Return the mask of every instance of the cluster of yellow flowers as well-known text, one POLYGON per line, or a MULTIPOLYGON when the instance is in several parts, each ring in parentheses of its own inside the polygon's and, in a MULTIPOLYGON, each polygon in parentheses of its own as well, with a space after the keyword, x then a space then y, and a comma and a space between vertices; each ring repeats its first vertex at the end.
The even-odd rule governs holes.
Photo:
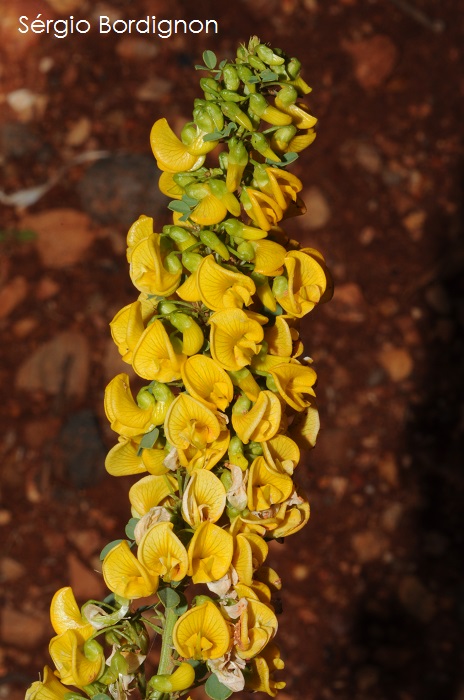
POLYGON ((194 101, 193 121, 186 124, 179 140, 164 118, 154 124, 151 135, 152 149, 162 173, 158 187, 172 199, 173 223, 154 233, 152 219, 142 215, 128 231, 127 252, 131 280, 140 293, 137 300, 120 310, 111 323, 111 334, 124 360, 147 383, 133 399, 127 373, 118 374, 105 388, 105 412, 120 441, 107 455, 106 468, 112 476, 143 475, 129 490, 132 517, 126 530, 127 538, 110 544, 103 552, 103 577, 112 595, 103 602, 89 601, 80 611, 69 586, 55 593, 50 616, 56 635, 49 644, 56 675, 46 668, 44 678, 29 689, 26 700, 74 700, 85 696, 68 690, 70 684, 97 700, 127 698, 133 687, 150 700, 176 698, 203 683, 210 697, 220 700, 245 688, 274 696, 285 684, 272 676, 284 666, 273 640, 278 624, 272 600, 281 585, 279 575, 266 564, 268 540, 286 537, 302 529, 309 517, 309 503, 292 479, 302 451, 314 446, 319 426, 314 389, 316 374, 299 338, 298 321, 331 295, 332 285, 322 254, 288 239, 278 222, 304 211, 301 181, 285 169, 314 138, 316 120, 297 99, 310 90, 300 75, 299 61, 252 38, 247 47, 240 46, 235 63, 217 63, 213 52, 205 51, 204 62, 210 76, 199 80, 205 97, 194 101), (163 636, 160 669, 146 682, 144 664, 148 649, 147 625, 163 636), (224 142, 217 167, 205 167, 205 156, 224 142), (205 584, 190 604, 182 593, 188 584, 205 584), (102 633, 113 648, 108 659, 96 637, 102 633), (133 610, 132 600, 156 596, 155 601, 133 610))

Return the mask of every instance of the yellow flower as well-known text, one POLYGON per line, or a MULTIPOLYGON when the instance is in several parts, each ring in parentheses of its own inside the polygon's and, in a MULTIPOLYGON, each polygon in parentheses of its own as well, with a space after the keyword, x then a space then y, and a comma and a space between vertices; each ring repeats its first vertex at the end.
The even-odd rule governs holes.
POLYGON ((281 419, 281 405, 277 396, 269 391, 265 390, 260 392, 257 400, 250 409, 251 402, 245 397, 241 397, 234 405, 232 412, 232 424, 238 436, 245 445, 250 441, 260 442, 271 439, 277 432, 279 428, 281 419))
POLYGON ((225 369, 231 371, 237 371, 250 364, 251 360, 255 354, 259 353, 264 334, 261 324, 241 309, 229 309, 218 311, 210 317, 209 322, 212 326, 210 335, 211 353, 214 359, 225 369))
POLYGON ((192 539, 189 544, 188 550, 189 564, 188 575, 192 577, 193 583, 205 583, 219 580, 227 571, 231 563, 233 551, 233 538, 231 534, 211 522, 203 522, 197 528, 192 539))
POLYGON ((132 353, 137 343, 145 328, 142 316, 141 304, 138 300, 126 306, 118 312, 110 323, 111 335, 118 348, 123 360, 129 364, 132 362, 132 353))
POLYGON ((191 396, 205 404, 209 408, 213 410, 218 409, 223 412, 230 403, 233 397, 233 386, 230 378, 222 368, 215 360, 203 355, 196 355, 187 359, 182 368, 182 379, 185 387, 191 396))
POLYGON ((84 638, 77 629, 71 629, 50 639, 49 652, 54 663, 62 683, 66 685, 74 685, 78 687, 83 687, 92 683, 102 675, 105 667, 105 659, 102 647, 94 640, 84 638))
POLYGON ((240 658, 249 659, 257 655, 267 644, 273 637, 277 631, 278 623, 275 614, 269 606, 260 601, 252 599, 246 599, 248 604, 242 613, 238 628, 239 637, 236 644, 237 654, 240 658))
POLYGON ((275 697, 278 691, 285 687, 286 683, 282 681, 274 681, 273 676, 274 672, 283 669, 285 664, 280 657, 280 653, 278 648, 273 642, 269 642, 259 655, 250 660, 251 675, 247 677, 245 686, 247 690, 258 692, 264 692, 271 697, 275 697))
POLYGON ((292 478, 287 474, 279 472, 268 465, 264 457, 259 456, 251 464, 247 487, 248 507, 250 511, 261 511, 266 510, 275 504, 281 503, 290 497, 294 488, 292 478))
POLYGON ((188 147, 179 140, 169 126, 166 119, 163 118, 156 121, 151 130, 150 139, 152 150, 160 170, 176 173, 186 171, 194 171, 203 165, 205 158, 204 154, 198 155, 190 153, 188 147))
POLYGON ((269 370, 270 373, 274 380, 280 395, 283 397, 287 404, 297 411, 302 411, 310 405, 310 401, 303 399, 303 394, 309 394, 314 397, 315 395, 313 388, 312 388, 317 378, 316 372, 311 367, 298 364, 291 363, 278 365, 269 370))
POLYGON ((148 472, 151 474, 164 474, 168 471, 163 462, 169 452, 163 447, 144 448, 139 456, 139 444, 128 438, 120 437, 118 442, 108 453, 105 462, 105 467, 109 474, 113 476, 123 476, 148 472))
POLYGON ((228 624, 217 607, 212 602, 208 601, 189 610, 180 617, 176 623, 173 633, 173 642, 176 650, 180 656, 188 659, 203 660, 219 658, 227 652, 231 643, 231 636, 228 624))
MULTIPOLYGON (((140 291, 145 293, 163 297, 169 296, 175 291, 179 284, 183 266, 177 258, 168 259, 161 254, 161 235, 152 231, 149 236, 141 238, 131 250, 129 257, 130 267, 130 277, 135 287, 140 291), (165 262, 170 265, 171 269, 166 269, 165 262)), ((133 226, 137 226, 145 232, 148 228, 153 229, 153 219, 142 215, 133 226)))
MULTIPOLYGON (((294 175, 282 169, 270 167, 263 169, 261 165, 265 181, 262 185, 260 181, 258 185, 263 192, 274 198, 283 211, 286 209, 291 201, 296 202, 297 197, 297 193, 301 191, 303 186, 301 181, 294 175)), ((258 176, 258 180, 261 173, 259 171, 258 176)))
POLYGON ((153 508, 163 504, 168 497, 174 494, 178 489, 177 479, 171 475, 166 474, 164 475, 149 475, 137 481, 129 490, 129 498, 131 505, 132 516, 136 518, 140 518, 146 514, 153 508))
POLYGON ((310 508, 309 504, 305 498, 297 495, 294 500, 299 501, 293 505, 286 503, 281 504, 276 514, 276 518, 278 525, 268 535, 275 538, 286 537, 296 533, 308 522, 310 515, 310 508))
POLYGON ((272 466, 278 471, 284 471, 291 476, 300 459, 300 451, 298 445, 289 437, 285 435, 276 435, 268 441, 261 443, 263 454, 268 464, 272 466))
POLYGON ((171 405, 166 416, 164 428, 167 440, 172 446, 185 450, 191 445, 201 450, 218 438, 221 431, 221 427, 217 416, 201 402, 182 392, 171 405))
POLYGON ((265 329, 264 334, 265 339, 268 344, 268 352, 273 355, 283 357, 290 357, 293 353, 293 342, 298 339, 298 333, 295 329, 291 328, 285 319, 281 316, 277 316, 275 320, 274 326, 265 329))
POLYGON ((69 689, 60 682, 49 667, 45 665, 43 673, 43 681, 35 681, 26 692, 25 700, 65 700, 65 695, 70 693, 69 689))
POLYGON ((166 171, 162 172, 158 182, 158 187, 161 192, 172 199, 181 199, 184 193, 184 189, 181 186, 177 184, 173 178, 174 173, 166 171))
POLYGON ((222 429, 217 439, 212 442, 207 444, 204 448, 198 448, 192 445, 184 449, 178 447, 177 450, 180 464, 190 472, 194 469, 202 469, 211 470, 219 461, 224 455, 228 448, 230 437, 229 429, 222 429))
POLYGON ((298 445, 303 450, 313 448, 315 445, 320 426, 319 414, 316 405, 313 403, 302 412, 296 414, 293 418, 289 432, 290 436, 298 445))
POLYGON ((187 689, 194 683, 195 677, 195 671, 192 665, 186 662, 182 662, 172 674, 160 674, 152 677, 149 682, 148 687, 150 691, 154 690, 164 694, 187 689))
POLYGON ((159 407, 153 396, 147 402, 148 408, 140 408, 135 402, 130 391, 128 374, 122 373, 113 378, 107 386, 105 391, 104 406, 107 417, 111 424, 111 428, 116 432, 125 437, 132 437, 143 434, 149 431, 157 424, 162 424, 167 407, 160 414, 159 407))
POLYGON ((242 187, 241 200, 245 210, 256 226, 263 230, 268 231, 280 221, 283 217, 283 210, 272 197, 258 190, 248 187, 242 187))
POLYGON ((248 586, 252 585, 254 571, 260 567, 266 559, 268 552, 268 546, 264 540, 258 535, 251 533, 239 533, 235 539, 235 548, 232 563, 237 573, 240 582, 248 586))
POLYGON ((132 364, 136 373, 143 378, 165 383, 176 381, 181 378, 181 367, 187 356, 181 352, 177 353, 161 321, 156 318, 147 328, 141 336, 133 352, 132 364))
POLYGON ((290 251, 285 258, 285 267, 287 272, 288 282, 284 290, 275 289, 275 294, 278 302, 288 314, 300 318, 312 310, 321 299, 326 288, 327 280, 323 267, 314 257, 300 251, 290 251))
POLYGON ((138 559, 145 568, 163 578, 164 582, 180 581, 185 577, 188 566, 188 561, 187 552, 183 544, 173 531, 173 524, 170 522, 161 522, 152 526, 145 534, 140 541, 138 549, 138 559))
POLYGON ((224 268, 216 263, 213 255, 207 255, 200 264, 197 273, 197 283, 201 299, 208 308, 214 311, 218 311, 229 308, 240 308, 244 305, 248 306, 251 302, 251 298, 256 290, 255 284, 251 278, 241 273, 232 271, 224 268))
POLYGON ((129 599, 151 596, 155 593, 158 587, 158 576, 153 572, 147 570, 132 553, 128 545, 127 541, 122 541, 110 550, 103 561, 102 570, 103 576, 106 584, 109 589, 120 596, 129 599))
POLYGON ((77 604, 71 587, 63 587, 56 592, 53 597, 50 608, 50 616, 52 625, 55 632, 59 635, 70 629, 78 630, 84 639, 88 639, 93 634, 94 629, 87 619, 83 617, 77 604))
POLYGON ((214 523, 220 518, 225 508, 226 502, 226 492, 222 483, 218 477, 210 471, 203 469, 193 469, 190 474, 190 478, 184 492, 182 502, 182 513, 184 520, 190 524, 193 528, 197 528, 201 523, 206 521, 214 523))
POLYGON ((276 276, 282 274, 285 257, 287 253, 284 247, 279 244, 269 240, 266 239, 257 241, 250 241, 249 243, 255 251, 254 264, 254 272, 268 276, 276 276))

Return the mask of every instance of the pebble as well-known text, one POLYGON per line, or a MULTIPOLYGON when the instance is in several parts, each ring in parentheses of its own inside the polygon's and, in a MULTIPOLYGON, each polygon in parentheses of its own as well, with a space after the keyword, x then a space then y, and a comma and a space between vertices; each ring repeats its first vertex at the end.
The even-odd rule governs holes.
POLYGON ((423 228, 426 218, 426 212, 422 210, 418 210, 410 213, 405 217, 403 218, 402 222, 404 226, 408 231, 412 240, 417 241, 421 239, 423 234, 423 228))
POLYGON ((307 212, 303 220, 300 220, 298 223, 312 230, 316 230, 325 226, 331 218, 331 210, 327 198, 320 188, 316 187, 311 187, 303 192, 302 197, 307 207, 307 212))
POLYGON ((101 549, 101 539, 98 531, 94 529, 86 529, 84 530, 78 530, 69 532, 67 537, 70 542, 75 545, 84 559, 86 560, 97 551, 101 549))
POLYGON ((24 318, 20 319, 14 323, 12 327, 12 331, 14 336, 21 339, 26 337, 37 327, 39 323, 38 319, 29 316, 24 318))
POLYGON ((44 266, 59 269, 68 267, 80 262, 95 239, 95 232, 92 228, 90 218, 82 212, 71 209, 55 209, 25 216, 21 221, 21 227, 31 229, 38 235, 35 242, 39 255, 44 266))
POLYGON ((379 459, 378 466, 379 476, 391 486, 396 487, 398 484, 398 469, 396 461, 393 453, 387 453, 386 455, 379 459))
POLYGON ((156 44, 151 41, 137 37, 125 37, 119 41, 116 47, 116 51, 117 55, 126 60, 145 61, 155 57, 159 53, 159 49, 156 44))
POLYGON ((335 286, 334 296, 327 308, 329 315, 343 321, 357 323, 362 322, 365 318, 365 310, 366 304, 360 287, 355 283, 349 282, 347 283, 335 286))
POLYGON ((387 550, 388 545, 388 541, 384 535, 380 531, 367 530, 355 534, 352 536, 351 541, 352 546, 360 562, 365 563, 373 561, 381 558, 387 550))
POLYGON ((27 296, 29 286, 25 276, 18 275, 0 289, 0 319, 6 318, 27 296))
POLYGON ((10 523, 12 519, 12 512, 5 509, 0 509, 0 526, 4 526, 9 524, 10 523))
POLYGON ((83 116, 75 122, 74 122, 66 135, 65 140, 66 144, 71 147, 76 147, 84 144, 90 136, 92 128, 92 124, 89 118, 85 116, 83 116))
POLYGON ((35 295, 39 300, 43 301, 48 299, 56 295, 60 290, 60 285, 54 280, 48 276, 43 276, 39 281, 37 286, 35 295))
POLYGON ((398 58, 398 51, 395 45, 388 36, 378 34, 368 38, 354 42, 344 41, 341 46, 350 54, 354 62, 354 70, 356 78, 361 87, 367 90, 381 86, 391 76, 398 58))
POLYGON ((80 399, 85 395, 88 382, 90 355, 88 343, 84 335, 71 331, 65 331, 49 341, 39 346, 20 366, 16 376, 16 388, 27 392, 42 391, 48 394, 57 395, 63 392, 66 397, 80 399))
POLYGON ((399 382, 409 377, 413 369, 413 361, 409 352, 404 348, 400 348, 389 345, 385 345, 380 352, 378 356, 379 362, 389 375, 390 379, 395 382, 399 382))
POLYGON ((102 599, 105 595, 105 586, 101 575, 87 568, 73 552, 67 555, 68 572, 70 584, 77 599, 84 602, 89 599, 102 599))
POLYGON ((6 101, 9 106, 17 115, 21 121, 29 121, 34 117, 37 112, 41 112, 46 107, 46 97, 33 92, 26 88, 21 88, 11 92, 6 95, 6 101))
POLYGON ((10 557, 6 556, 1 558, 0 563, 0 581, 11 582, 15 581, 23 576, 26 571, 26 569, 21 563, 10 557))
POLYGON ((302 581, 308 578, 310 573, 309 567, 303 564, 298 564, 293 567, 292 572, 293 578, 298 581, 302 581))
POLYGON ((423 623, 429 623, 433 618, 436 611, 436 606, 434 597, 416 576, 406 576, 400 582, 398 593, 400 601, 409 614, 423 623))
POLYGON ((138 100, 146 102, 155 102, 157 101, 166 94, 172 91, 173 85, 171 81, 155 76, 150 78, 136 90, 135 95, 138 100))
POLYGON ((50 629, 50 625, 47 614, 27 614, 4 606, 0 626, 1 636, 4 643, 8 645, 18 646, 23 649, 33 649, 45 638, 50 629))
POLYGON ((359 236, 359 240, 362 245, 366 246, 370 245, 376 236, 376 230, 371 226, 365 226, 361 231, 359 236))

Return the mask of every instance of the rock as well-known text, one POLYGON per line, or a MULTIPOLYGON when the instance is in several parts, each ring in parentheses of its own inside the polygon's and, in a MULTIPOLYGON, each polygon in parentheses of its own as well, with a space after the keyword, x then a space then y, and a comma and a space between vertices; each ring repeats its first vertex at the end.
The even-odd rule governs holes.
POLYGON ((371 226, 365 226, 361 231, 359 236, 359 240, 361 244, 365 246, 369 245, 373 241, 376 236, 376 230, 371 226))
POLYGON ((0 289, 0 319, 5 318, 26 298, 28 291, 28 282, 24 276, 18 275, 0 289))
POLYGON ((11 582, 15 581, 20 578, 25 574, 26 570, 23 564, 10 557, 6 556, 1 558, 0 563, 0 581, 11 582))
POLYGON ((39 322, 38 319, 31 317, 25 317, 15 322, 12 327, 12 331, 14 336, 21 339, 27 337, 37 326, 39 322))
POLYGON ((342 47, 350 54, 353 59, 355 76, 360 86, 367 90, 381 86, 390 76, 392 73, 398 58, 398 52, 396 46, 388 36, 382 35, 375 35, 371 37, 354 42, 343 41, 342 47))
POLYGON ((330 207, 326 197, 322 191, 317 187, 311 187, 302 193, 302 198, 307 207, 307 212, 303 220, 297 222, 311 230, 315 230, 324 227, 329 221, 331 214, 330 207))
POLYGON ((401 580, 398 593, 400 601, 409 614, 423 623, 428 623, 433 619, 436 609, 435 599, 427 590, 418 578, 414 576, 406 576, 401 580))
POLYGON ((80 146, 85 143, 91 134, 92 126, 90 119, 85 116, 83 116, 72 125, 65 138, 65 141, 68 146, 75 147, 80 146))
POLYGON ((82 399, 87 389, 90 356, 87 340, 82 334, 67 330, 41 346, 20 366, 16 378, 16 385, 17 389, 29 392, 42 391, 47 394, 56 395, 63 392, 66 397, 71 398, 82 399))
POLYGON ((56 295, 60 291, 60 287, 58 283, 54 280, 47 276, 45 276, 40 279, 36 289, 36 297, 42 301, 50 298, 56 295))
POLYGON ((45 110, 47 99, 44 95, 37 94, 26 88, 21 88, 11 92, 6 95, 6 102, 17 115, 21 121, 30 121, 34 116, 39 115, 45 110))
POLYGON ((59 442, 62 452, 67 478, 79 489, 88 487, 93 485, 105 474, 104 463, 106 455, 106 450, 102 442, 95 415, 91 410, 83 410, 71 415, 64 425, 59 437, 59 442))
POLYGON ((153 159, 149 156, 134 154, 122 154, 99 160, 88 168, 78 185, 78 189, 83 209, 97 221, 103 224, 115 224, 119 226, 128 227, 142 214, 157 218, 162 210, 166 205, 166 197, 156 188, 160 173, 153 159))
POLYGON ((145 61, 155 57, 159 52, 158 46, 150 40, 137 37, 125 37, 119 41, 116 47, 116 54, 125 60, 145 61))
POLYGON ((357 323, 362 322, 365 318, 365 313, 366 305, 360 286, 354 283, 350 282, 340 285, 336 285, 333 299, 327 307, 329 315, 343 321, 357 323))
POLYGON ((27 614, 17 610, 6 607, 3 607, 2 615, 0 627, 3 644, 17 646, 23 649, 32 649, 42 642, 51 629, 47 614, 27 614))
POLYGON ((402 504, 398 502, 394 502, 386 508, 382 514, 381 521, 382 527, 388 532, 393 532, 395 531, 404 512, 404 508, 402 504))
POLYGON ((416 241, 422 237, 423 231, 423 226, 425 222, 426 218, 426 212, 422 210, 416 210, 411 212, 403 218, 402 222, 403 224, 410 234, 411 238, 416 241))
POLYGON ((44 417, 44 418, 33 420, 25 424, 23 434, 24 440, 27 446, 33 449, 41 449, 47 442, 51 442, 57 436, 61 423, 61 419, 53 417, 44 417))
POLYGON ((390 485, 394 487, 398 485, 398 470, 396 462, 393 453, 387 453, 386 455, 379 459, 378 465, 378 469, 380 477, 390 485))
POLYGON ((53 209, 36 214, 26 215, 21 221, 21 227, 33 230, 37 235, 36 246, 44 266, 55 268, 65 268, 80 262, 93 242, 96 234, 92 229, 90 220, 87 215, 79 211, 70 209, 53 209))
POLYGON ((161 97, 173 89, 173 84, 169 81, 157 76, 154 76, 150 78, 138 88, 135 93, 136 98, 141 101, 154 102, 158 101, 161 97))
POLYGON ((310 574, 310 570, 309 567, 303 564, 297 564, 292 568, 292 572, 293 578, 297 581, 302 581, 308 578, 310 574))
POLYGON ((351 541, 352 546, 360 562, 363 563, 371 562, 380 558, 384 555, 387 550, 388 544, 387 538, 380 531, 367 530, 355 534, 352 536, 351 541))
POLYGON ((82 4, 81 0, 45 0, 52 8, 57 13, 65 15, 71 13, 80 8, 82 4))
POLYGON ((413 361, 409 352, 404 348, 399 348, 389 345, 385 345, 379 353, 378 358, 380 363, 394 382, 399 382, 407 378, 411 373, 413 369, 413 361))
POLYGON ((70 553, 67 557, 68 570, 69 574, 70 584, 77 600, 84 602, 89 599, 101 600, 105 596, 106 590, 102 575, 87 568, 74 553, 70 553))
POLYGON ((87 529, 83 530, 70 531, 67 536, 69 541, 75 545, 84 559, 88 560, 90 556, 96 552, 101 550, 101 545, 99 532, 94 529, 87 529))

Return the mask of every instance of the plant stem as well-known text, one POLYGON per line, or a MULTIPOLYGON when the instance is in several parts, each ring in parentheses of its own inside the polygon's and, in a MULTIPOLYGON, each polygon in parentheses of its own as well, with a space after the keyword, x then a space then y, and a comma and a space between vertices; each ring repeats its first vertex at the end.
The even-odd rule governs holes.
MULTIPOLYGON (((163 639, 160 656, 160 661, 157 673, 157 675, 168 674, 172 673, 175 665, 172 653, 172 640, 173 630, 178 617, 174 608, 166 608, 165 615, 165 624, 162 636, 163 639)), ((150 700, 163 700, 166 694, 160 691, 156 691, 153 695, 150 696, 150 700)))

